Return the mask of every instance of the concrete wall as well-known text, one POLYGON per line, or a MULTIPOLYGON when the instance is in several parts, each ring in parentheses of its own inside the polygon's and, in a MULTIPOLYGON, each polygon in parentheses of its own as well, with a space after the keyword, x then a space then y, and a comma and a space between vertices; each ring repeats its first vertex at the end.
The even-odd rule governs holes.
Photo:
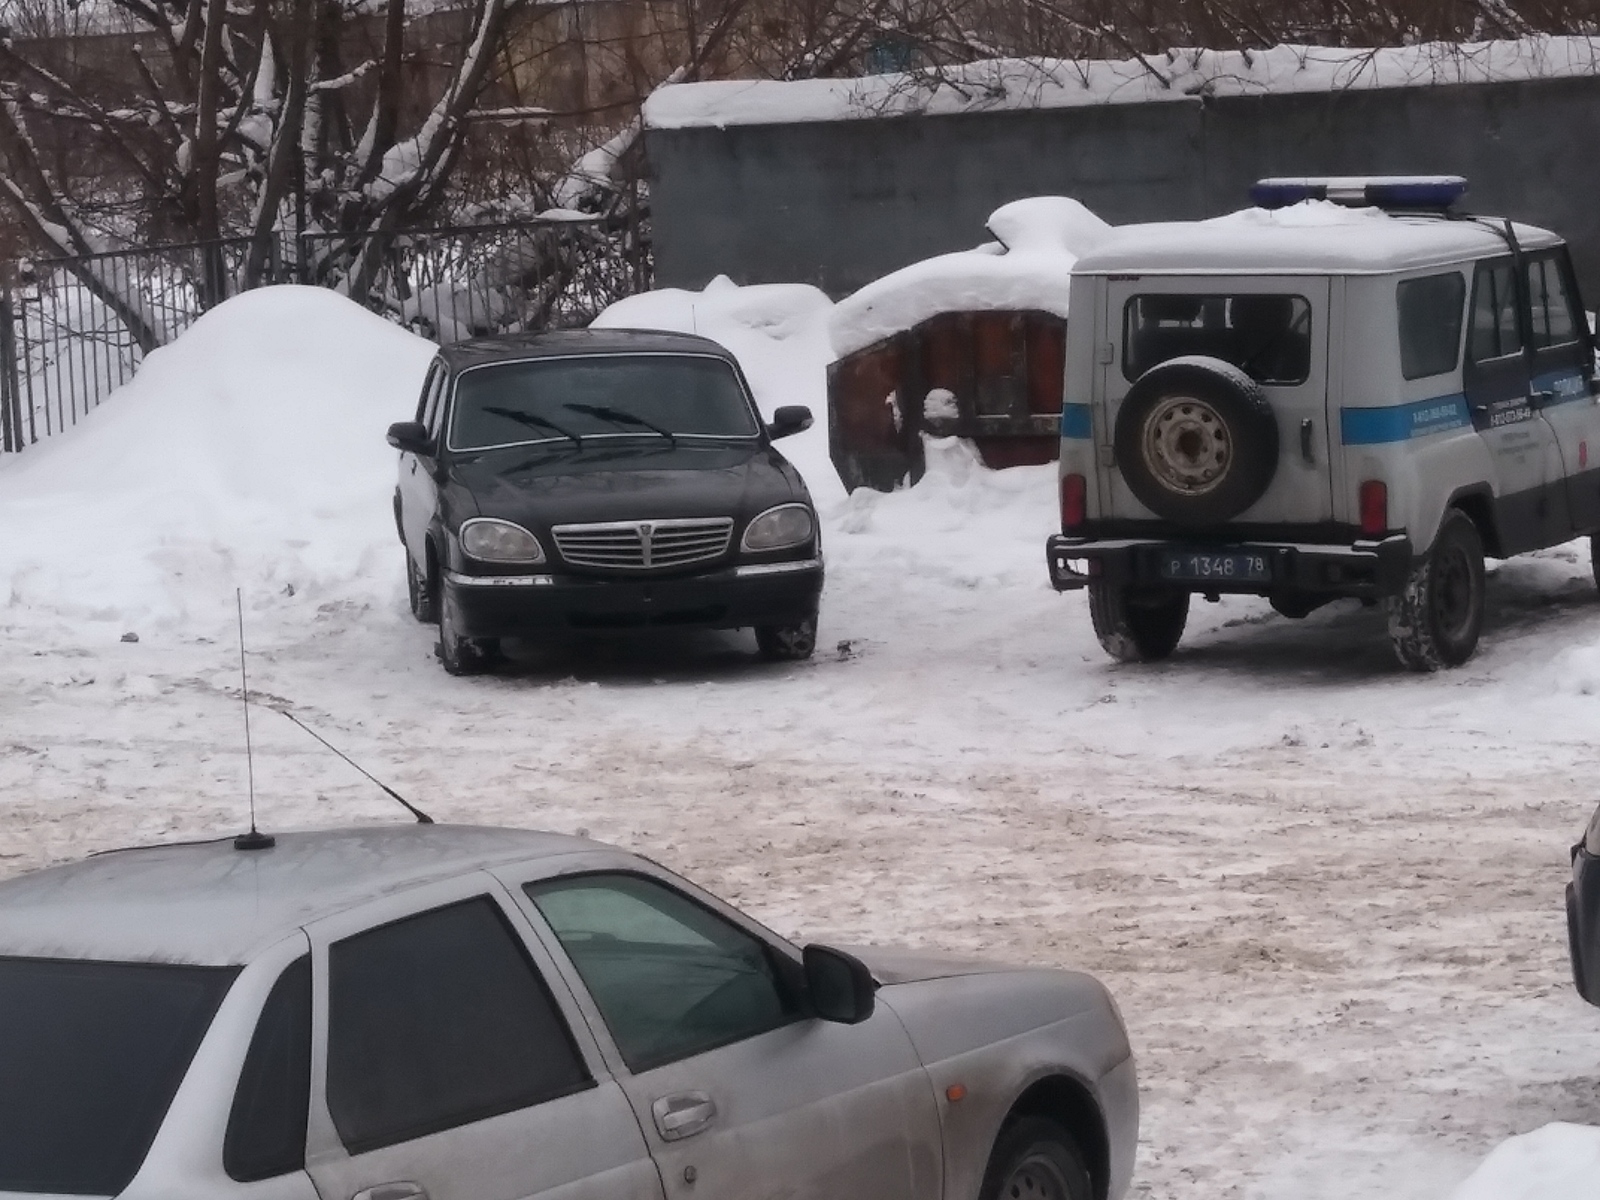
POLYGON ((657 284, 698 288, 720 273, 740 282, 810 282, 837 297, 911 261, 987 241, 982 223, 993 209, 1012 199, 1045 193, 1075 196, 1112 223, 1205 217, 1246 206, 1248 184, 1265 175, 1451 173, 1470 179, 1469 208, 1551 227, 1571 241, 1588 307, 1600 302, 1600 161, 1587 147, 1600 126, 1600 77, 1528 82, 1252 97, 808 124, 648 131, 657 284))

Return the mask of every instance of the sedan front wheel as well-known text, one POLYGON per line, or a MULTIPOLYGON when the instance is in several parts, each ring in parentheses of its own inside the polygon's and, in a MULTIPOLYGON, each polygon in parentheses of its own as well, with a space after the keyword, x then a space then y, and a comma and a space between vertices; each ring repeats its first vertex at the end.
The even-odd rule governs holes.
POLYGON ((980 1200, 1092 1200, 1093 1192, 1090 1178, 1073 1138, 1056 1122, 1040 1117, 1023 1117, 1006 1126, 997 1141, 985 1174, 980 1200))

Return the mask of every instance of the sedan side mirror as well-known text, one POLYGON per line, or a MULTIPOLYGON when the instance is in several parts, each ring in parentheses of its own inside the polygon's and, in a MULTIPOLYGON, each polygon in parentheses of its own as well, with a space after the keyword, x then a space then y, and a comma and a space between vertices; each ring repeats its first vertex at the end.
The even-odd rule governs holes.
POLYGON ((776 409, 771 423, 768 427, 768 436, 774 440, 804 431, 813 425, 813 417, 809 408, 801 405, 785 405, 776 409))
POLYGON ((853 956, 832 948, 814 944, 804 947, 803 962, 808 992, 814 1014, 824 1020, 844 1024, 856 1024, 866 1020, 874 1013, 876 983, 867 967, 853 956))
POLYGON ((387 431, 387 443, 400 451, 418 454, 425 454, 431 452, 431 441, 427 428, 423 423, 415 421, 406 421, 392 424, 387 431))

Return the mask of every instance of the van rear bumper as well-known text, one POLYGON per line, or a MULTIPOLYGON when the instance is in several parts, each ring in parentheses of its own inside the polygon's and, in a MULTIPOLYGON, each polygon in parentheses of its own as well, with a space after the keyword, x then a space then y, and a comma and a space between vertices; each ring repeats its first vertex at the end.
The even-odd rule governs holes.
POLYGON ((1229 543, 1164 539, 1111 538, 1103 539, 1054 535, 1047 540, 1047 559, 1052 585, 1059 591, 1078 590, 1097 580, 1116 585, 1160 586, 1196 593, 1291 594, 1326 598, 1347 597, 1377 599, 1403 592, 1413 563, 1413 545, 1406 534, 1395 534, 1376 540, 1359 540, 1349 544, 1315 544, 1259 541, 1229 543), (1253 555, 1266 559, 1268 579, 1174 578, 1162 570, 1170 554, 1253 555))

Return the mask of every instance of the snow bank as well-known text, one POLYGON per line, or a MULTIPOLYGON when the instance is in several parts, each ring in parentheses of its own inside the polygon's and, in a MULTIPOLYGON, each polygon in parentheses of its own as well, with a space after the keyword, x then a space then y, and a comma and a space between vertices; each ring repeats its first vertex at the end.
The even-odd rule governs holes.
POLYGON ((396 456, 383 440, 386 425, 411 415, 432 346, 326 289, 283 286, 250 291, 207 313, 170 345, 149 355, 134 378, 72 433, 38 445, 0 464, 0 574, 8 604, 53 608, 65 615, 120 622, 129 626, 230 613, 234 586, 255 597, 300 595, 302 601, 392 598, 401 578, 391 508, 396 456))
POLYGON ((1452 1194, 1450 1200, 1592 1200, 1600 1190, 1600 1128, 1554 1122, 1530 1133, 1508 1139, 1489 1155, 1479 1168, 1452 1194))
POLYGON ((1535 36, 1519 40, 1459 44, 1435 43, 1377 49, 1280 46, 1264 51, 1171 50, 1166 53, 1122 60, 998 59, 942 69, 939 73, 906 73, 836 80, 698 82, 661 87, 647 99, 643 112, 646 127, 659 129, 805 123, 905 115, 940 115, 999 110, 1058 108, 1097 104, 1195 100, 1202 97, 1481 83, 1600 75, 1600 38, 1535 36))
POLYGON ((995 210, 986 224, 998 241, 918 262, 872 282, 838 304, 828 324, 834 354, 843 357, 941 313, 974 310, 1043 310, 1066 318, 1071 269, 1079 256, 1105 242, 1113 229, 1074 198, 1043 195, 1015 201, 995 210))

